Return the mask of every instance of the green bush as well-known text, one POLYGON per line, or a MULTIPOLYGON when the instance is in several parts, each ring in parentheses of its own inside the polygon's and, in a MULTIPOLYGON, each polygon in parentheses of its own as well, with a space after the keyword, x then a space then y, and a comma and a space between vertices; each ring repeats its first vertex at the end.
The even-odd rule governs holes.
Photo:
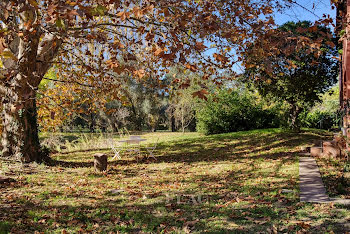
POLYGON ((307 113, 305 117, 303 118, 302 125, 305 127, 312 128, 325 129, 327 130, 339 126, 339 120, 340 122, 339 116, 336 114, 338 113, 323 111, 314 111, 307 113))
POLYGON ((338 112, 339 108, 339 85, 333 87, 330 91, 321 96, 321 101, 314 106, 309 110, 302 113, 300 117, 303 128, 304 127, 324 129, 328 130, 335 127, 339 127, 341 117, 338 112))
POLYGON ((0 221, 0 234, 3 234, 10 233, 11 227, 10 223, 5 221, 0 221))
POLYGON ((247 92, 222 90, 215 95, 211 95, 208 100, 204 105, 202 109, 197 112, 197 130, 206 134, 214 134, 231 132, 255 129, 275 127, 279 126, 279 120, 277 110, 273 108, 267 109, 263 109, 263 104, 256 101, 254 96, 247 92))

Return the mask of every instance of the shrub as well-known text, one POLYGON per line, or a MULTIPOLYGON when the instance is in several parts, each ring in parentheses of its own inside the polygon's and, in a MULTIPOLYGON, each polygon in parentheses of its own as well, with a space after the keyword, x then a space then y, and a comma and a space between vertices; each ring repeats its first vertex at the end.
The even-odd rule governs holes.
POLYGON ((323 111, 316 110, 308 113, 306 115, 303 119, 303 126, 305 127, 312 128, 325 129, 327 130, 339 126, 340 117, 336 114, 338 113, 323 111))
POLYGON ((201 110, 197 111, 197 130, 206 134, 215 134, 254 129, 274 127, 279 126, 279 120, 277 112, 275 108, 264 109, 262 103, 257 102, 255 97, 246 91, 241 92, 236 90, 236 91, 221 90, 215 95, 211 95, 201 110))
POLYGON ((301 118, 302 126, 312 128, 327 129, 327 130, 335 127, 339 127, 341 117, 338 112, 339 108, 339 86, 337 85, 328 92, 321 97, 321 101, 314 106, 308 111, 302 112, 301 118))

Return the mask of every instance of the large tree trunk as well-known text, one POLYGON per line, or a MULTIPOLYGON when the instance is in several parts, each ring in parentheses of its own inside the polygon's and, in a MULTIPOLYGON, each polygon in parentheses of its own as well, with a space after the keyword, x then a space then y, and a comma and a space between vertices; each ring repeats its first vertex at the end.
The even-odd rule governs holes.
POLYGON ((23 162, 42 161, 44 158, 40 146, 38 133, 36 102, 36 92, 28 87, 26 88, 20 88, 16 90, 7 89, 7 93, 4 98, 2 114, 3 128, 1 144, 2 144, 2 156, 7 157, 13 157, 13 156, 23 162))
MULTIPOLYGON (((58 30, 51 34, 47 29, 43 30, 42 17, 39 10, 29 1, 17 1, 17 4, 13 0, 11 5, 15 7, 16 11, 11 12, 10 17, 5 17, 6 20, 1 19, 1 30, 8 32, 0 36, 1 40, 1 53, 5 52, 11 56, 0 56, 0 60, 2 64, 0 71, 0 105, 2 105, 2 113, 1 118, 3 122, 3 130, 1 140, 2 149, 1 155, 7 157, 15 157, 19 159, 23 162, 42 161, 44 155, 41 150, 39 142, 37 121, 36 98, 36 90, 48 69, 52 66, 52 62, 58 53, 63 41, 64 34, 57 36, 58 30)), ((0 9, 7 9, 9 1, 0 0, 0 9)))
POLYGON ((300 128, 301 128, 300 124, 299 115, 302 111, 302 108, 295 104, 291 104, 290 117, 290 126, 291 130, 298 132, 300 132, 300 128))
POLYGON ((171 119, 171 130, 172 132, 176 132, 176 126, 175 121, 176 123, 175 118, 172 114, 171 119))

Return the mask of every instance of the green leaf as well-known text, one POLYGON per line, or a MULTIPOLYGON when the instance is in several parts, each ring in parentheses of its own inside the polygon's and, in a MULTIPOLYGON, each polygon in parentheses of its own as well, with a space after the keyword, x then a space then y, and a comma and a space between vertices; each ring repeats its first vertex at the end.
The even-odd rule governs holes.
POLYGON ((339 34, 340 36, 341 37, 345 35, 346 31, 347 30, 341 30, 339 34))
POLYGON ((107 12, 107 8, 101 5, 98 5, 98 6, 94 8, 91 10, 91 14, 94 16, 98 16, 97 15, 101 16, 105 15, 105 12, 107 12))
POLYGON ((63 19, 57 19, 56 22, 56 26, 59 28, 65 29, 65 25, 63 19))
POLYGON ((105 15, 105 13, 107 10, 107 8, 101 5, 98 5, 95 9, 96 13, 101 16, 105 15))

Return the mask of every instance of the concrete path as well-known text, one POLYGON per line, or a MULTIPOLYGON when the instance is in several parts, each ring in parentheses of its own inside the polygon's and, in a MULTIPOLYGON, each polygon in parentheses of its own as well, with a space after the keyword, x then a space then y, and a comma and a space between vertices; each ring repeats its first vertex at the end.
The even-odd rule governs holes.
POLYGON ((300 190, 300 202, 305 202, 326 203, 330 201, 330 200, 326 192, 317 164, 314 158, 308 157, 300 157, 299 164, 299 168, 300 190))
POLYGON ((300 157, 299 163, 300 197, 300 201, 303 202, 322 203, 326 203, 330 202, 345 205, 350 205, 350 199, 328 198, 330 197, 326 194, 326 190, 324 186, 318 166, 315 159, 310 157, 300 157))

